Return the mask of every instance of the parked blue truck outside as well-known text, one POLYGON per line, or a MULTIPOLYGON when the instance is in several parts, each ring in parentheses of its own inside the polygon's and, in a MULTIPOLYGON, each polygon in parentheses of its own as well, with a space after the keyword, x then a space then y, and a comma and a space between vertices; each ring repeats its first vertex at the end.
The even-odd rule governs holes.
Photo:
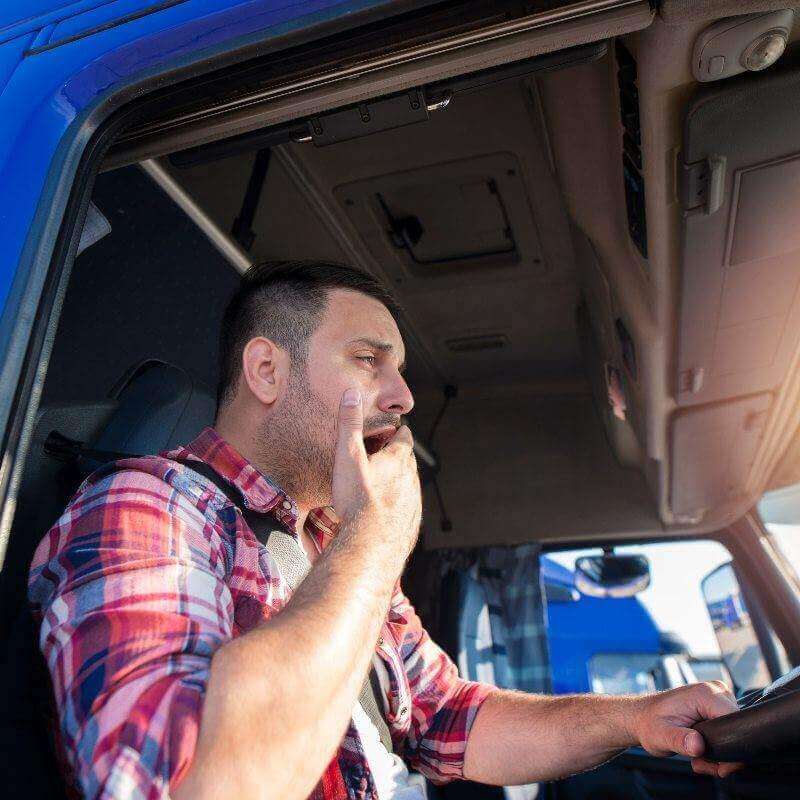
POLYGON ((560 694, 600 691, 645 691, 657 688, 655 679, 649 676, 649 664, 656 668, 663 655, 687 655, 681 643, 663 634, 640 599, 636 597, 599 599, 579 594, 574 588, 574 573, 551 558, 544 556, 541 560, 542 577, 546 594, 560 598, 547 602, 548 634, 553 693, 560 694), (552 592, 553 586, 564 591, 558 593, 552 592))

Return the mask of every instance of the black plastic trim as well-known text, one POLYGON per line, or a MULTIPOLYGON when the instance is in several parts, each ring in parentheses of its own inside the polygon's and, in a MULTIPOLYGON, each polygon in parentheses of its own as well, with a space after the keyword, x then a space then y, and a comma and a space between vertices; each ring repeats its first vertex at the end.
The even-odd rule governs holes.
POLYGON ((619 90, 621 120, 623 127, 623 175, 629 233, 631 238, 644 258, 648 259, 648 244, 645 199, 645 184, 643 174, 643 156, 641 146, 641 131, 639 107, 639 95, 637 83, 637 67, 635 59, 621 42, 616 42, 616 55, 618 67, 617 75, 619 90))

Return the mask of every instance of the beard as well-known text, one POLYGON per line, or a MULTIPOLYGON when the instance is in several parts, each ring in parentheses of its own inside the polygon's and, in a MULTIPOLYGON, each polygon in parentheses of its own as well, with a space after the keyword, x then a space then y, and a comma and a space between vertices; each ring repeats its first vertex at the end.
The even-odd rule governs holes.
MULTIPOLYGON (((260 426, 256 448, 263 473, 299 505, 315 509, 332 504, 332 482, 336 452, 338 403, 335 409, 330 409, 323 398, 311 389, 305 365, 291 369, 286 394, 280 403, 260 426)), ((390 425, 400 427, 400 415, 381 412, 365 420, 364 427, 366 432, 390 425)))
POLYGON ((336 439, 336 418, 326 406, 323 399, 311 389, 304 367, 291 370, 286 394, 279 405, 260 426, 257 445, 261 463, 265 466, 265 474, 298 504, 311 507, 319 507, 331 504, 331 490, 336 439))

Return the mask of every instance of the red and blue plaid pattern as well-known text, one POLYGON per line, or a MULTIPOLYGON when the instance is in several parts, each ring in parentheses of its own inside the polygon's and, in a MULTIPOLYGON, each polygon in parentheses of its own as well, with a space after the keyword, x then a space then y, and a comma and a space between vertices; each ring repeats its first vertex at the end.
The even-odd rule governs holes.
MULTIPOLYGON (((170 782, 177 783, 189 768, 194 752, 211 658, 217 648, 280 611, 292 594, 268 552, 257 540, 226 497, 212 484, 172 459, 204 461, 244 494, 245 504, 257 512, 269 512, 293 530, 298 515, 294 503, 209 427, 190 444, 156 456, 126 459, 101 468, 84 481, 66 509, 38 547, 30 570, 29 595, 40 629, 40 645, 52 677, 61 753, 73 784, 86 798, 168 799, 170 782)), ((466 740, 480 704, 494 687, 459 679, 455 665, 428 636, 398 583, 377 649, 390 674, 387 719, 395 745, 411 766, 439 784, 462 776, 466 740)), ((375 788, 356 730, 351 726, 311 797, 315 800, 377 800, 375 788)), ((321 510, 308 517, 307 530, 323 548, 335 531, 335 518, 321 510)))

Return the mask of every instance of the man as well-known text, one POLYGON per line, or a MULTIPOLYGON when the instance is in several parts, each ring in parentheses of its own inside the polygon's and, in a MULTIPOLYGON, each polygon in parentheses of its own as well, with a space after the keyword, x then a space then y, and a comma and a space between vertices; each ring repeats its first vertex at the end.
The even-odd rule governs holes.
POLYGON ((703 741, 692 724, 736 709, 722 684, 702 684, 646 697, 536 696, 458 679, 454 665, 425 633, 397 581, 418 536, 422 503, 410 432, 400 420, 412 410, 413 398, 402 376, 404 349, 387 292, 374 279, 343 265, 296 262, 253 267, 226 312, 222 327, 217 418, 192 444, 157 457, 122 460, 90 475, 37 550, 31 570, 30 596, 42 624, 40 641, 53 679, 64 757, 83 795, 93 798, 234 798, 416 800, 424 796, 408 773, 407 765, 439 783, 462 777, 501 786, 548 780, 589 768, 638 743, 657 756, 678 753, 693 757, 696 771, 724 775, 735 767, 702 761, 703 741), (189 467, 202 461, 239 494, 250 511, 269 516, 296 537, 313 567, 293 594, 274 559, 219 488, 189 467), (390 746, 382 742, 357 698, 371 663, 380 674, 390 746))

